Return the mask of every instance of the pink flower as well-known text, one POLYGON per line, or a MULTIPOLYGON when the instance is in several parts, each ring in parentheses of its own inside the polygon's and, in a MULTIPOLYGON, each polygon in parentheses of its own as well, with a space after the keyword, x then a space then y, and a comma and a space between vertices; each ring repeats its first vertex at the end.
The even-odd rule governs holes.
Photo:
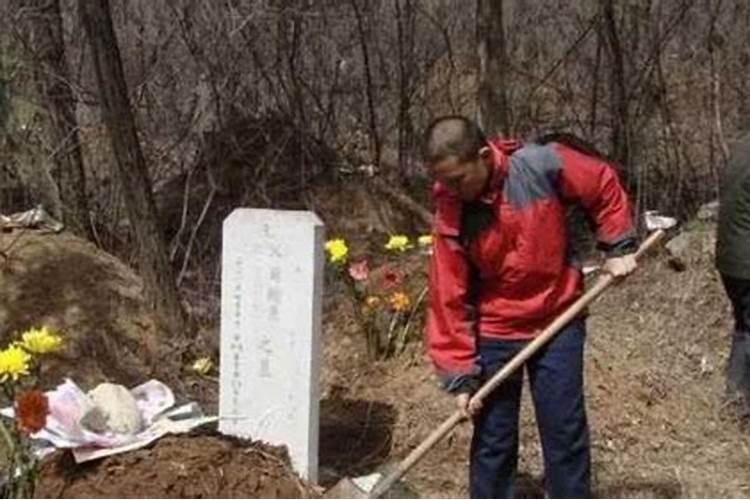
POLYGON ((360 260, 362 261, 352 262, 349 267, 348 271, 351 278, 356 281, 363 281, 367 279, 369 275, 369 271, 368 262, 365 260, 360 260))

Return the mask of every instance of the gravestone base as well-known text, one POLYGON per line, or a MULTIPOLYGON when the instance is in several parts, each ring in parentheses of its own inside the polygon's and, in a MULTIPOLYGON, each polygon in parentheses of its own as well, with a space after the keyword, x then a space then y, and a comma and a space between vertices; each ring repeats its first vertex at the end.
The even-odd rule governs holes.
POLYGON ((223 230, 219 430, 225 434, 287 446, 293 466, 300 476, 311 482, 317 482, 318 456, 320 345, 324 225, 312 212, 256 209, 237 209, 225 219, 223 230))

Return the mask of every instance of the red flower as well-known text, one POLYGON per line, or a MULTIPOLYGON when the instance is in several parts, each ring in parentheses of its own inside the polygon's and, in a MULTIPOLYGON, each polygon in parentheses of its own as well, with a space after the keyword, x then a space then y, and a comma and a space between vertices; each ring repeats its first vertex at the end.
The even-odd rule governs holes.
POLYGON ((384 273, 382 277, 382 285, 385 290, 395 288, 401 285, 403 281, 403 273, 393 268, 388 268, 384 273))
POLYGON ((31 390, 23 393, 16 399, 16 420, 21 431, 29 435, 36 433, 45 428, 47 416, 49 413, 49 404, 47 396, 43 392, 36 390, 31 390))
POLYGON ((348 269, 349 274, 352 279, 356 281, 363 281, 367 279, 369 275, 369 269, 367 260, 362 260, 360 261, 351 263, 348 269))

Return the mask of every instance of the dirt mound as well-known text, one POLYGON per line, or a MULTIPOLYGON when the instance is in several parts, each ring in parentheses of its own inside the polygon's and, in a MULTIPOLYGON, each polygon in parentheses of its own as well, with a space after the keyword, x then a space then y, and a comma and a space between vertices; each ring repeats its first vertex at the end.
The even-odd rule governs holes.
POLYGON ((307 488, 291 471, 287 457, 281 450, 260 444, 227 439, 214 435, 196 435, 160 439, 153 447, 110 457, 90 463, 76 465, 69 453, 58 453, 43 463, 36 491, 37 497, 56 498, 306 498, 318 496, 316 492, 307 488))
POLYGON ((129 386, 138 384, 155 375, 154 366, 164 368, 162 376, 179 371, 179 360, 172 359, 151 313, 143 302, 142 283, 132 270, 116 258, 98 249, 92 244, 67 233, 49 234, 31 230, 18 230, 0 234, 0 318, 0 342, 4 344, 21 331, 44 324, 62 332, 65 339, 65 347, 62 353, 50 359, 43 367, 42 384, 45 390, 62 382, 63 377, 71 377, 82 386, 111 381, 129 386))

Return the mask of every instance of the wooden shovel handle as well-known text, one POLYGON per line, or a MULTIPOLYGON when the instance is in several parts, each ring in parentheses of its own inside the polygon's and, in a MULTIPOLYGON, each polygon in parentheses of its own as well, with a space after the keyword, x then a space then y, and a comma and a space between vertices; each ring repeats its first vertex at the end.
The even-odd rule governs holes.
MULTIPOLYGON (((574 303, 570 306, 529 343, 513 358, 506 364, 473 395, 472 400, 481 401, 519 367, 524 363, 566 325, 576 317, 617 279, 609 273, 603 273, 592 287, 588 290, 574 303)), ((635 257, 637 259, 648 250, 664 235, 664 231, 658 230, 650 235, 637 250, 635 257)))
MULTIPOLYGON (((479 390, 472 396, 472 401, 481 401, 496 388, 512 373, 524 363, 565 326, 580 313, 617 279, 605 272, 589 290, 559 316, 541 333, 530 342, 500 370, 481 386, 479 390)), ((369 498, 379 498, 432 448, 437 443, 465 418, 463 413, 458 410, 449 417, 423 441, 388 474, 378 482, 370 493, 369 498)), ((662 230, 657 230, 650 235, 640 246, 635 255, 636 260, 657 243, 666 233, 662 230)))

